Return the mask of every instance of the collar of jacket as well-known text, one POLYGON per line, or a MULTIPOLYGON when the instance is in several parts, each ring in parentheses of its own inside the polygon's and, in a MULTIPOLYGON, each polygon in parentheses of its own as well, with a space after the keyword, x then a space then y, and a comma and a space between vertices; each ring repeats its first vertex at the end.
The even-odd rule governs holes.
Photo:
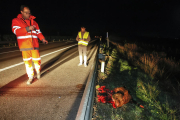
POLYGON ((80 31, 82 33, 88 32, 85 30, 84 32, 80 31))
MULTIPOLYGON (((36 17, 31 15, 30 16, 29 20, 35 19, 36 17)), ((17 18, 23 18, 22 15, 23 14, 18 14, 17 18)))

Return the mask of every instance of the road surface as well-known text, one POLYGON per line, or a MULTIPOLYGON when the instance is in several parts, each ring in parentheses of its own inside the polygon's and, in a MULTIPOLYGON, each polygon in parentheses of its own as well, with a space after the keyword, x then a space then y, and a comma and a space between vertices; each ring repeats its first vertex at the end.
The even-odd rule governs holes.
POLYGON ((42 63, 41 79, 39 80, 35 79, 31 85, 27 86, 26 83, 28 79, 27 74, 26 76, 25 66, 23 62, 21 52, 19 52, 17 47, 2 49, 0 49, 0 112, 0 120, 60 120, 74 120, 76 116, 83 93, 83 88, 86 83, 93 61, 95 57, 95 53, 97 46, 98 42, 96 40, 88 45, 88 59, 89 63, 87 69, 83 66, 77 66, 79 62, 77 42, 68 41, 70 42, 62 42, 50 43, 47 45, 40 45, 40 52, 42 63))

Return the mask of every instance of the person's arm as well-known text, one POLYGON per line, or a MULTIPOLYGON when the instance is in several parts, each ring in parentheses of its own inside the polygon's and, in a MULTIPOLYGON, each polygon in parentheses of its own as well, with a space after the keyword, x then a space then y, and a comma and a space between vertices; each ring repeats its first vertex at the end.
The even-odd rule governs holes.
POLYGON ((29 31, 34 29, 34 27, 33 26, 21 27, 19 22, 18 22, 16 18, 12 20, 12 32, 16 35, 18 36, 26 34, 27 32, 31 32, 29 31))
POLYGON ((79 35, 77 35, 76 40, 77 41, 79 41, 79 35))
POLYGON ((43 43, 48 44, 48 42, 45 38, 41 32, 39 27, 37 23, 34 21, 34 23, 36 27, 35 26, 36 33, 38 37, 43 43))
POLYGON ((27 33, 29 29, 28 27, 24 27, 22 28, 19 23, 16 19, 16 18, 12 20, 12 32, 16 35, 21 36, 19 35, 23 35, 27 33))

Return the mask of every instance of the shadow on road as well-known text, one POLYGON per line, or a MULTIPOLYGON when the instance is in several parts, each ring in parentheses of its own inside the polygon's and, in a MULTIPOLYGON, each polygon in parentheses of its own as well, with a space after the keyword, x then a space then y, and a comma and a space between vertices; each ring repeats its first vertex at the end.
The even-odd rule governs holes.
POLYGON ((25 74, 16 79, 10 82, 4 86, 0 88, 0 92, 1 96, 10 90, 16 87, 22 83, 28 80, 28 78, 27 74, 25 74))
POLYGON ((73 46, 75 47, 70 48, 59 54, 55 57, 50 60, 42 65, 41 76, 42 77, 48 73, 52 71, 56 68, 65 63, 66 62, 67 62, 72 59, 78 56, 77 46, 73 46), (59 61, 61 62, 58 62, 59 61))

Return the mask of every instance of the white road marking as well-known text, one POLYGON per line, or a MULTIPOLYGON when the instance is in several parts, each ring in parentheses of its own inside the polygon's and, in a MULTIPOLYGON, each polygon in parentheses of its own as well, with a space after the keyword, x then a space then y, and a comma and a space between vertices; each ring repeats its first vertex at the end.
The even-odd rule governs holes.
POLYGON ((0 73, 1 72, 8 69, 15 67, 19 65, 24 64, 24 62, 20 62, 20 63, 13 65, 12 65, 8 67, 6 67, 2 69, 0 69, 0 73))
POLYGON ((46 56, 60 51, 74 46, 79 44, 75 44, 73 45, 72 45, 68 47, 55 51, 41 56, 41 57, 45 57, 46 56))
MULTIPOLYGON (((79 44, 75 44, 73 45, 72 45, 68 47, 66 47, 62 49, 60 49, 56 51, 46 54, 41 56, 41 58, 52 54, 63 50, 77 45, 79 44)), ((20 63, 9 66, 2 69, 0 69, 0 73, 1 72, 8 69, 18 66, 24 64, 24 62, 20 62, 20 63)))

